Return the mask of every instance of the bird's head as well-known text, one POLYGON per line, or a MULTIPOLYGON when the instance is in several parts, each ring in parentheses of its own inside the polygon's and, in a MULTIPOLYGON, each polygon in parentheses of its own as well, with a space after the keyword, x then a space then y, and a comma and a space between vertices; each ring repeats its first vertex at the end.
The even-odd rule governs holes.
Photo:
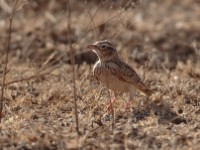
POLYGON ((118 58, 118 56, 117 52, 115 48, 112 44, 112 43, 106 40, 102 41, 98 41, 93 44, 89 44, 87 47, 87 48, 91 49, 96 53, 100 60, 104 61, 116 58, 118 58))

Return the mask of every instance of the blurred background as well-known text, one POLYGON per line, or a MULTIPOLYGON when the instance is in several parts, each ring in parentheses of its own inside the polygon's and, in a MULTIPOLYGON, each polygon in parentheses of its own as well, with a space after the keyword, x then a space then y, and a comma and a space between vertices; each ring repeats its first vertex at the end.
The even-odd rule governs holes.
MULTIPOLYGON (((199 48, 200 36, 200 0, 184 0, 180 1, 170 0, 132 0, 128 1, 118 0, 73 0, 69 1, 63 0, 37 0, 31 1, 19 0, 16 13, 13 22, 11 48, 10 58, 17 63, 22 63, 26 62, 40 66, 43 63, 48 59, 57 63, 61 60, 69 64, 69 45, 72 44, 76 59, 76 63, 81 64, 84 62, 90 63, 94 63, 97 59, 95 55, 86 49, 86 45, 97 40, 107 39, 113 42, 116 46, 121 56, 127 61, 133 61, 139 65, 143 65, 148 62, 150 68, 164 68, 175 69, 178 61, 186 63, 189 60, 194 62, 198 59, 197 52, 199 48)), ((14 1, 12 0, 0 0, 0 47, 1 59, 5 52, 5 48, 7 42, 9 19, 14 1)))

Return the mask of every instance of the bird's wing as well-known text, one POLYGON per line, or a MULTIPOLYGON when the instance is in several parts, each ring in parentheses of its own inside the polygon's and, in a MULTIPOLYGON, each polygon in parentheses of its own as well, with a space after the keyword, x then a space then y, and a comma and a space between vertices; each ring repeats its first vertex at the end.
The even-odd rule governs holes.
POLYGON ((135 71, 134 69, 133 69, 127 64, 121 61, 112 61, 110 64, 110 68, 113 75, 118 78, 126 82, 131 83, 135 85, 139 84, 143 84, 144 86, 144 84, 138 75, 135 71))
POLYGON ((129 83, 133 84, 133 86, 134 86, 138 89, 143 92, 147 95, 150 95, 151 93, 150 91, 145 85, 142 81, 138 74, 136 73, 134 69, 133 69, 127 64, 121 61, 111 61, 113 62, 109 64, 113 66, 110 66, 111 73, 120 80, 122 80, 129 83))

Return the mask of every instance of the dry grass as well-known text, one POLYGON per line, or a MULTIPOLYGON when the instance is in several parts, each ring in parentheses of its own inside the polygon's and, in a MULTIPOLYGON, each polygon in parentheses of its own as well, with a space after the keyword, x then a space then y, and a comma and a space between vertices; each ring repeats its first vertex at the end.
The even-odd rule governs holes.
MULTIPOLYGON (((180 2, 171 0, 165 1, 143 1, 135 7, 131 7, 124 10, 120 7, 125 6, 121 1, 106 1, 100 5, 97 1, 80 2, 72 0, 71 9, 71 33, 67 39, 67 2, 63 0, 58 1, 35 0, 24 6, 22 10, 18 11, 13 22, 13 30, 6 82, 17 81, 8 85, 4 93, 5 99, 2 123, 0 127, 0 139, 1 149, 119 149, 200 149, 200 93, 200 57, 199 52, 200 32, 199 28, 200 24, 199 3, 194 0, 187 0, 180 2), (112 130, 112 116, 106 112, 106 105, 109 101, 109 96, 106 90, 96 82, 92 75, 92 66, 96 57, 91 54, 83 54, 88 51, 85 46, 89 43, 104 38, 111 39, 115 42, 121 57, 138 71, 140 75, 149 86, 156 91, 149 101, 138 93, 135 98, 135 105, 124 111, 123 106, 129 96, 125 94, 119 96, 115 109, 115 126, 112 130), (71 42, 75 52, 75 78, 78 109, 80 136, 76 134, 74 111, 72 68, 70 64, 70 51, 68 47, 71 42), (36 77, 23 81, 19 79, 35 76, 36 77), (140 106, 136 107, 139 100, 140 106), (95 26, 95 30, 91 30, 95 26)), ((3 59, 7 36, 6 32, 7 20, 9 16, 5 10, 0 9, 0 53, 1 67, 4 65, 3 59)), ((0 74, 2 80, 3 73, 1 68, 0 74)))

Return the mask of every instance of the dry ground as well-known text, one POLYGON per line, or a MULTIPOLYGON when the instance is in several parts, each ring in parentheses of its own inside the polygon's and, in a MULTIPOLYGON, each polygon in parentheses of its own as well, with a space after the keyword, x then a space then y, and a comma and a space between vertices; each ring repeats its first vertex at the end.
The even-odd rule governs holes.
MULTIPOLYGON (((200 0, 184 0, 180 1, 170 0, 156 0, 152 1, 144 0, 136 5, 132 5, 122 0, 117 1, 107 0, 100 4, 100 1, 84 1, 72 0, 70 7, 70 32, 66 29, 69 22, 67 0, 37 0, 31 1, 16 13, 13 22, 11 48, 6 79, 7 87, 5 91, 5 99, 2 122, 0 126, 0 139, 1 149, 118 149, 200 149, 200 48, 200 0), (115 106, 115 126, 112 130, 112 117, 106 110, 106 106, 109 101, 108 91, 96 82, 92 75, 92 67, 96 59, 95 55, 86 49, 87 44, 100 39, 106 39, 111 40, 115 43, 121 57, 133 67, 135 68, 142 78, 156 93, 148 100, 138 92, 135 98, 135 104, 124 111, 123 106, 128 99, 128 95, 119 95, 117 104, 115 106), (78 101, 78 109, 79 121, 81 136, 76 135, 74 114, 72 68, 69 62, 69 50, 70 42, 75 53, 76 65, 76 89, 78 101)), ((9 0, 8 7, 0 6, 0 58, 1 63, 0 74, 1 80, 3 69, 7 37, 9 12, 13 2, 9 0)))

